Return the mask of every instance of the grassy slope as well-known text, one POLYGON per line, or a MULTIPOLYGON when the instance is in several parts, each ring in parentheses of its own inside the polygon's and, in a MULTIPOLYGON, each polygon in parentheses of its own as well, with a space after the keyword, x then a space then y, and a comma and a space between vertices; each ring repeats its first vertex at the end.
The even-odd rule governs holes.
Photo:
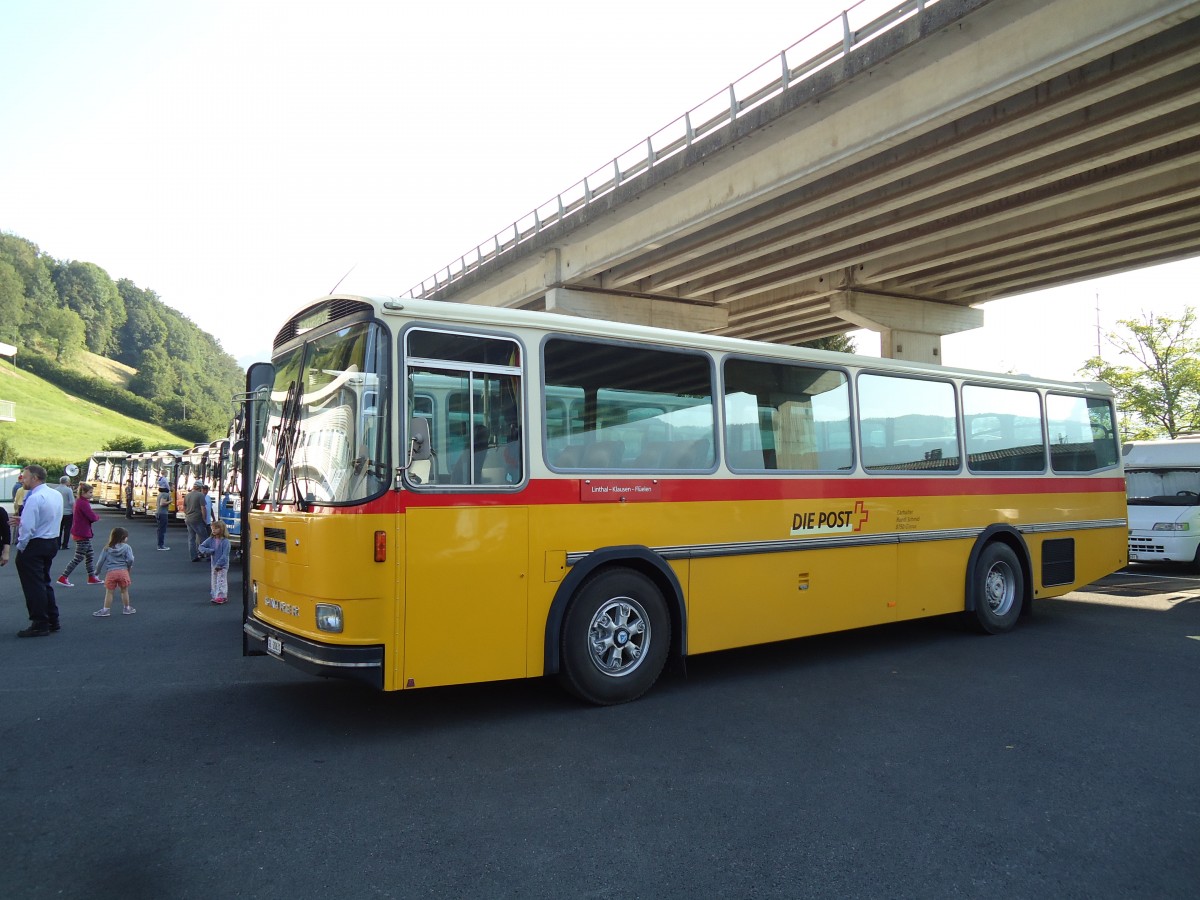
MULTIPOLYGON (((16 422, 0 422, 0 435, 8 441, 20 460, 43 463, 49 461, 84 463, 91 454, 115 438, 131 436, 143 439, 148 449, 189 447, 191 443, 149 423, 139 421, 79 399, 23 370, 16 369, 9 360, 0 359, 0 399, 14 401, 16 422)), ((97 376, 118 382, 128 379, 133 371, 116 363, 96 356, 79 365, 97 376)))
POLYGON ((127 388, 136 370, 117 361, 85 351, 75 366, 79 370, 105 381, 127 388))

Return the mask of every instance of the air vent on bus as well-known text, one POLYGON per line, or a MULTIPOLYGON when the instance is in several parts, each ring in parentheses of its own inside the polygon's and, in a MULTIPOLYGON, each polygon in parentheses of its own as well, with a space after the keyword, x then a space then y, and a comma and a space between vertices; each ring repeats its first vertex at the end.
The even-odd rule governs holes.
POLYGON ((363 302, 343 299, 330 302, 321 307, 309 307, 291 318, 276 335, 272 348, 277 348, 291 340, 301 333, 348 316, 371 313, 371 306, 363 302))
POLYGON ((1075 542, 1073 538, 1046 540, 1042 546, 1042 585, 1047 586, 1069 584, 1075 580, 1075 542))
POLYGON ((283 553, 287 553, 286 534, 286 529, 282 528, 268 527, 264 527, 264 550, 283 553))

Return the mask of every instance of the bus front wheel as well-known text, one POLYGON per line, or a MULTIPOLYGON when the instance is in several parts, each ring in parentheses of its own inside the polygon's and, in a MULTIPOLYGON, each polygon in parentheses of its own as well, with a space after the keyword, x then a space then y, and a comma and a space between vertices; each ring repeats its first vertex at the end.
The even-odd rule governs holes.
POLYGON ((600 705, 609 705, 631 701, 645 693, 658 678, 665 664, 671 640, 670 617, 662 593, 648 577, 632 569, 611 567, 598 573, 585 582, 573 599, 566 615, 561 635, 561 680, 567 690, 583 700, 600 705))
POLYGON ((1011 630, 1016 624, 1024 602, 1024 583, 1021 566, 1013 550, 1001 542, 993 542, 985 547, 978 558, 972 575, 974 594, 973 624, 981 631, 990 634, 1000 634, 1011 630))

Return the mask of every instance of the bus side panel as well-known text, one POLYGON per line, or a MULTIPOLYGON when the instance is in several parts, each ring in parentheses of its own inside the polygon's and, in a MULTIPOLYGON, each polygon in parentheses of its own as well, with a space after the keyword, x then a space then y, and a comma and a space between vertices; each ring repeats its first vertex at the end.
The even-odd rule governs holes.
POLYGON ((895 619, 896 549, 894 543, 876 546, 836 548, 693 560, 689 598, 688 653, 700 653, 884 623, 895 619))
POLYGON ((902 543, 899 548, 898 580, 899 590, 897 618, 903 620, 964 611, 966 599, 965 594, 967 564, 974 540, 945 541, 902 543))
POLYGON ((402 687, 421 687, 520 678, 527 676, 528 512, 525 507, 484 507, 428 508, 410 507, 406 514, 406 604, 404 626, 405 661, 402 687))

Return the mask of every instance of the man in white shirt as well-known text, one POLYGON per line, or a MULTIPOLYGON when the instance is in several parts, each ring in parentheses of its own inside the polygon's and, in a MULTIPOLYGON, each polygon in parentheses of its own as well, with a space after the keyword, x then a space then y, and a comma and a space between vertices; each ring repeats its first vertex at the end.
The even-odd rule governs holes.
POLYGON ((44 636, 60 630, 59 613, 50 576, 53 559, 59 548, 59 535, 63 509, 62 497, 56 490, 45 485, 47 473, 42 466, 30 464, 21 471, 20 479, 27 491, 20 516, 15 518, 18 529, 16 566, 21 583, 31 624, 28 628, 18 632, 18 637, 44 636))

